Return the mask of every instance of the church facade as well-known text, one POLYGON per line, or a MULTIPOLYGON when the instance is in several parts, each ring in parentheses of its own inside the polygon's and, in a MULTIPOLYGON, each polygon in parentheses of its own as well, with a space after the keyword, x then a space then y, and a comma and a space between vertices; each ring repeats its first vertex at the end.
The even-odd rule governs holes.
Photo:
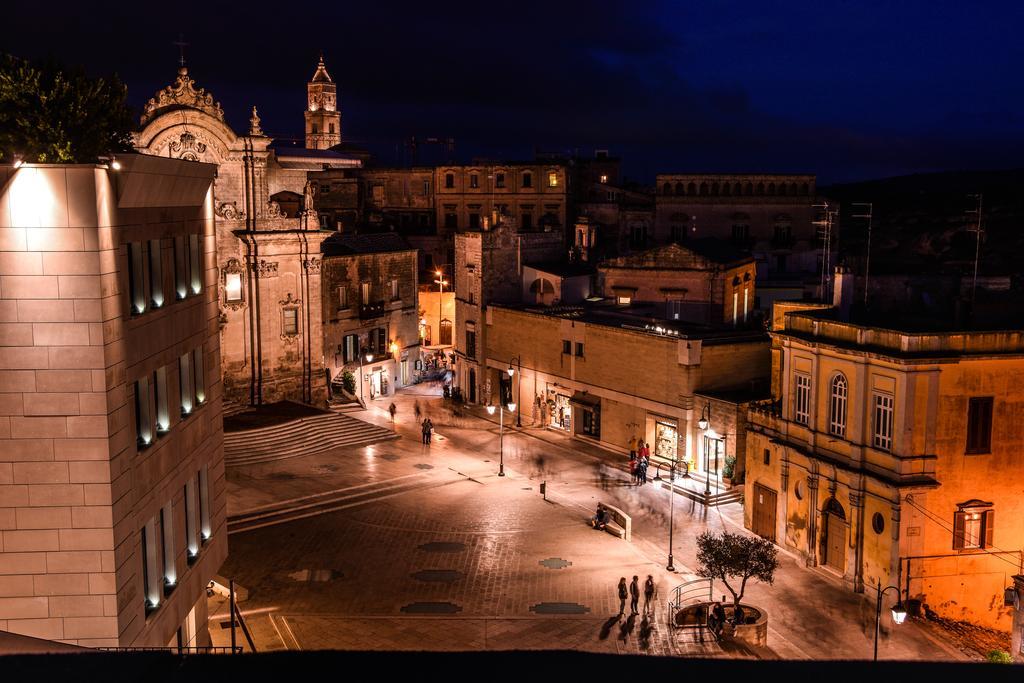
MULTIPOLYGON (((212 163, 219 167, 214 189, 221 360, 226 411, 288 399, 322 406, 327 400, 327 384, 322 345, 321 242, 332 233, 322 230, 312 204, 318 186, 307 179, 309 171, 360 166, 360 162, 322 147, 330 140, 318 135, 307 139, 307 148, 273 148, 272 139, 263 133, 255 106, 247 133, 238 135, 226 122, 222 108, 207 91, 196 86, 186 67, 181 65, 174 83, 160 91, 146 105, 135 140, 137 150, 146 154, 212 163)), ((340 115, 335 111, 336 91, 321 61, 308 88, 310 101, 332 106, 326 117, 333 120, 340 140, 340 115)))

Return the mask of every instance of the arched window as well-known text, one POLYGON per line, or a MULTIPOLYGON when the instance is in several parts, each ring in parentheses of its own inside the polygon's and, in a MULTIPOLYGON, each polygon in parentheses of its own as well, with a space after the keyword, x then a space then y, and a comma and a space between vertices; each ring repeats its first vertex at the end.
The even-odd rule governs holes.
POLYGON ((700 186, 700 195, 703 196, 707 196, 708 194, 708 185, 706 182, 702 182, 700 186))
POLYGON ((714 197, 715 196, 719 195, 719 183, 715 182, 711 184, 711 193, 714 197))
POLYGON ((784 183, 780 183, 778 187, 778 194, 784 197, 787 193, 787 185, 784 183))
POLYGON ((752 195, 754 191, 754 187, 752 183, 751 182, 747 182, 745 186, 744 193, 746 195, 752 195))
POLYGON ((793 182, 790 184, 789 193, 792 196, 796 196, 798 193, 798 188, 797 183, 793 182))
POLYGON ((672 187, 670 183, 666 182, 663 186, 663 195, 668 196, 672 194, 672 187))
POLYGON ((742 190, 740 182, 736 182, 733 187, 733 194, 736 195, 740 195, 742 194, 742 190))
POLYGON ((696 194, 696 186, 694 182, 690 182, 687 187, 687 194, 692 196, 696 194))
POLYGON ((848 387, 847 380, 843 374, 838 373, 832 377, 830 394, 829 431, 833 435, 844 437, 846 428, 846 420, 848 387))
POLYGON ((675 186, 675 191, 676 195, 683 196, 686 194, 684 186, 682 182, 677 182, 675 186))
POLYGON ((774 182, 772 182, 768 184, 768 194, 770 195, 774 195, 775 193, 775 186, 774 182))

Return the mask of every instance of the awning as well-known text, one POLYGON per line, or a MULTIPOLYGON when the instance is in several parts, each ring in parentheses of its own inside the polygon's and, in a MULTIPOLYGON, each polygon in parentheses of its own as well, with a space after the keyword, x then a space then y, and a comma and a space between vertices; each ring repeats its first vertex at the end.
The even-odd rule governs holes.
POLYGON ((600 398, 589 394, 590 393, 577 391, 573 395, 570 399, 570 403, 582 406, 583 407, 593 409, 600 409, 600 398))

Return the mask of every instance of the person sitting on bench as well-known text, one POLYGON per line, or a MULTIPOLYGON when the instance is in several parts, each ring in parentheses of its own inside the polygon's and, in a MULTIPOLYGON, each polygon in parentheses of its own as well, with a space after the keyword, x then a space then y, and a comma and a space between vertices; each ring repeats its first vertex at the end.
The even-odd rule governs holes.
POLYGON ((597 530, 604 530, 607 524, 608 518, 608 511, 600 504, 598 504, 596 514, 592 517, 591 522, 592 527, 597 530))

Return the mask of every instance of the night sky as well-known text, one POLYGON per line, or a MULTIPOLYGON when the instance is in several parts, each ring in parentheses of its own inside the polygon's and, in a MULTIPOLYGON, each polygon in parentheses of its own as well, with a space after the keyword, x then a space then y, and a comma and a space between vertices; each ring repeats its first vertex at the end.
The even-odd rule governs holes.
POLYGON ((5 7, 0 47, 22 57, 53 56, 99 75, 115 71, 128 83, 131 103, 140 107, 157 89, 173 81, 179 52, 172 43, 183 33, 192 77, 222 102, 231 125, 243 133, 251 105, 257 104, 267 133, 279 138, 298 138, 302 133, 305 88, 321 48, 340 92, 343 137, 394 159, 407 136, 455 136, 458 156, 530 158, 534 151, 589 153, 599 147, 623 157, 626 175, 648 183, 658 171, 814 171, 824 183, 934 170, 1020 167, 1024 158, 1024 2, 827 2, 580 2, 319 2, 259 6, 242 3, 88 3, 14 2, 5 7))

